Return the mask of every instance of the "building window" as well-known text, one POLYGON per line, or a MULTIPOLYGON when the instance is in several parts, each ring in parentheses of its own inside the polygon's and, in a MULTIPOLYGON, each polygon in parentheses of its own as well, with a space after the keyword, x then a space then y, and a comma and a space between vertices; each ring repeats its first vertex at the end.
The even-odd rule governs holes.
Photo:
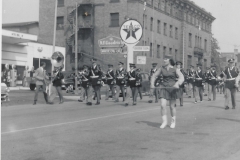
POLYGON ((202 48, 202 38, 200 36, 200 42, 199 47, 202 48))
POLYGON ((61 17, 57 17, 57 30, 63 30, 64 28, 64 18, 62 15, 61 17))
POLYGON ((196 48, 198 43, 197 40, 197 36, 195 36, 195 46, 196 48))
POLYGON ((110 27, 119 27, 119 13, 110 13, 111 18, 111 22, 110 27))
POLYGON ((164 23, 164 35, 168 36, 167 35, 167 23, 164 23))
MULTIPOLYGON (((147 24, 147 15, 145 15, 145 24, 147 24)), ((147 29, 147 25, 145 25, 145 29, 147 29)))
MULTIPOLYGON (((147 46, 147 41, 145 41, 145 46, 147 46)), ((147 53, 145 51, 145 56, 147 56, 147 53)))
POLYGON ((193 34, 189 33, 189 45, 187 46, 192 47, 192 35, 193 34))
POLYGON ((120 0, 110 0, 110 3, 116 3, 120 2, 120 0))
POLYGON ((170 25, 170 31, 169 29, 170 37, 172 37, 172 25, 170 25))
POLYGON ((178 28, 176 26, 175 31, 175 39, 178 39, 178 28))
POLYGON ((143 14, 143 30, 145 26, 145 14, 143 14))
POLYGON ((161 24, 159 19, 157 22, 157 32, 160 33, 161 33, 161 24))
POLYGON ((204 45, 204 50, 207 51, 207 40, 205 38, 204 45))
POLYGON ((150 27, 150 31, 153 31, 153 18, 151 17, 150 27))
POLYGON ((207 59, 204 59, 204 69, 206 69, 207 65, 207 59))
POLYGON ((157 58, 160 58, 160 45, 157 45, 157 58))
POLYGON ((190 66, 192 63, 192 56, 188 55, 188 59, 187 64, 188 68, 190 68, 190 66))
POLYGON ((153 52, 152 48, 153 44, 151 42, 150 45, 150 57, 153 57, 153 52))
POLYGON ((171 3, 170 6, 170 15, 173 15, 173 7, 171 3))
POLYGON ((172 55, 172 48, 169 48, 169 55, 172 55))
POLYGON ((158 5, 158 9, 161 9, 161 0, 159 0, 158 5))
POLYGON ((154 0, 151 0, 151 6, 155 5, 154 4, 154 0))
POLYGON ((163 54, 165 58, 166 52, 166 47, 164 45, 163 50, 163 54))
POLYGON ((57 6, 60 7, 64 6, 64 0, 58 0, 58 2, 57 6))
POLYGON ((178 52, 179 51, 175 49, 175 61, 177 61, 178 52))

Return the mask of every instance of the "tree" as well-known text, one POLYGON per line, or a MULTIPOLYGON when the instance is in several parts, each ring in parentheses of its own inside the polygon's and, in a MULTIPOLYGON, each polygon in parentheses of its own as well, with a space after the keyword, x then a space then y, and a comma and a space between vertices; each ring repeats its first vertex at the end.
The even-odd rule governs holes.
POLYGON ((218 42, 216 38, 212 37, 211 44, 211 54, 212 52, 211 57, 211 63, 215 65, 216 67, 216 71, 219 73, 221 70, 221 63, 220 52, 217 51, 220 49, 220 48, 218 44, 218 42))

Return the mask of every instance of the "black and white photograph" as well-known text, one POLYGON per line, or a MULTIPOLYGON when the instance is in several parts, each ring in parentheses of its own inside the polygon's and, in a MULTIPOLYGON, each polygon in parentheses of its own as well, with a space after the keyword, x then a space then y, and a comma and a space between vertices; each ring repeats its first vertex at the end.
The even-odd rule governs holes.
POLYGON ((240 0, 2 0, 0 22, 2 23, 1 34, 1 142, 0 159, 5 160, 240 160, 240 0))

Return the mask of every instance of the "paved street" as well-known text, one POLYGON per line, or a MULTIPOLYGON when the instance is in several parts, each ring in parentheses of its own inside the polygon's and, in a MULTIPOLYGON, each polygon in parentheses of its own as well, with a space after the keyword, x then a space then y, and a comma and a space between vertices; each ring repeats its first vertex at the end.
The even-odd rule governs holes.
POLYGON ((147 103, 148 97, 145 96, 143 100, 139 101, 137 106, 124 107, 121 103, 116 104, 111 101, 106 102, 102 100, 100 106, 87 106, 84 104, 70 100, 61 105, 57 104, 49 106, 42 103, 35 106, 28 104, 13 105, 2 107, 2 160, 97 160, 121 160, 125 159, 138 160, 225 160, 237 160, 240 156, 240 110, 239 106, 240 102, 240 93, 237 94, 237 102, 238 106, 236 110, 224 110, 224 97, 218 93, 217 97, 217 101, 206 102, 207 96, 203 103, 193 104, 193 99, 185 98, 185 102, 184 107, 177 107, 177 122, 175 130, 168 127, 164 129, 159 129, 161 122, 160 109, 159 104, 154 103, 152 104, 147 103))

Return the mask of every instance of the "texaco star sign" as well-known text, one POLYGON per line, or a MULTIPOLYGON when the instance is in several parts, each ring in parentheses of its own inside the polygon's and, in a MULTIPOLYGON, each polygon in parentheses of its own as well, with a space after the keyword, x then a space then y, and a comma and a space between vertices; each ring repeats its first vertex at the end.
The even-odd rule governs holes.
POLYGON ((143 31, 142 28, 141 24, 137 21, 135 20, 127 20, 129 21, 124 22, 120 29, 120 34, 121 38, 125 43, 129 44, 133 44, 137 42, 141 39, 143 31))

